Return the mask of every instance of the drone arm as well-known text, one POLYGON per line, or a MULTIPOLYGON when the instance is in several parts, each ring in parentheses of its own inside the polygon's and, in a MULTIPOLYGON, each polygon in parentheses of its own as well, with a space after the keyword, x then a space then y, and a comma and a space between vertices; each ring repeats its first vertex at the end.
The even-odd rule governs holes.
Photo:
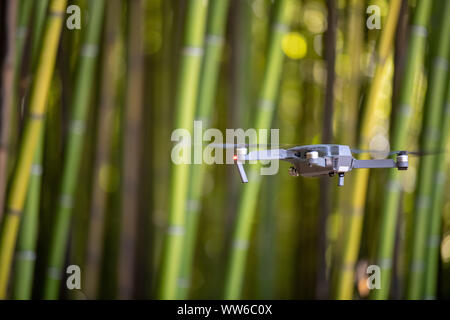
POLYGON ((247 183, 248 179, 245 172, 243 164, 245 161, 260 160, 282 160, 287 159, 293 157, 287 150, 281 149, 262 150, 258 151, 253 151, 247 154, 245 153, 247 152, 246 148, 239 148, 235 157, 236 163, 241 179, 243 183, 247 183))
POLYGON ((353 162, 353 168, 396 168, 397 166, 396 162, 392 159, 380 159, 362 160, 358 160, 354 159, 353 162))
POLYGON ((252 151, 248 153, 245 157, 245 160, 249 161, 260 160, 282 160, 287 159, 292 157, 288 151, 284 149, 271 149, 269 150, 262 150, 252 151))

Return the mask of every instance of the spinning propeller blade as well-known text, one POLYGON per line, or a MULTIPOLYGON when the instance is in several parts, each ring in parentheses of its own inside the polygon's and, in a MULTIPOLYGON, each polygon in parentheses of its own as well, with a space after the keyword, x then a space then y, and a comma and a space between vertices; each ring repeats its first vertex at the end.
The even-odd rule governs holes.
POLYGON ((424 150, 412 151, 401 150, 395 151, 371 150, 351 149, 351 152, 355 154, 370 153, 379 154, 383 154, 387 156, 402 154, 417 156, 435 155, 443 152, 442 150, 434 151, 422 151, 424 150))
POLYGON ((224 144, 213 143, 208 145, 215 148, 231 149, 240 148, 261 148, 275 147, 279 147, 279 145, 277 144, 229 144, 225 143, 226 144, 224 144))

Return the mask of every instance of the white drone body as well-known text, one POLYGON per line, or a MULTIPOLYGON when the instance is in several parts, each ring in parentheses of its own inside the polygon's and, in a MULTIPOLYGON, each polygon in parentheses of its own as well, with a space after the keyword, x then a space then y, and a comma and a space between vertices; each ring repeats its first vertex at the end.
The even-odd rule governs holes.
POLYGON ((344 186, 344 175, 353 169, 366 168, 396 168, 399 170, 408 170, 408 151, 391 152, 390 155, 396 154, 396 161, 393 159, 382 159, 360 160, 354 158, 350 147, 345 145, 325 144, 314 145, 299 146, 288 149, 276 149, 252 151, 247 153, 247 147, 237 147, 235 159, 243 184, 248 182, 243 164, 247 161, 256 160, 283 160, 289 162, 293 165, 289 170, 289 174, 293 176, 315 177, 327 175, 332 176, 339 175, 338 186, 344 186))

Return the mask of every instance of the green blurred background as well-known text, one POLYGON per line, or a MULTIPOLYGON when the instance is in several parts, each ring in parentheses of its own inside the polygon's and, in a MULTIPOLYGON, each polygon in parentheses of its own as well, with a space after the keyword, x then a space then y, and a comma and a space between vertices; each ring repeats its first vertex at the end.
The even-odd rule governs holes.
POLYGON ((0 299, 358 299, 450 299, 450 204, 448 163, 450 86, 448 67, 450 53, 450 1, 440 0, 116 0, 9 0, 1 3, 1 58, 2 66, 0 182, 0 299), (288 163, 281 163, 278 175, 256 177, 257 165, 246 165, 251 182, 243 186, 234 165, 176 165, 171 162, 171 131, 181 127, 192 131, 193 120, 202 120, 204 128, 262 128, 280 128, 280 145, 335 143, 363 149, 444 151, 423 157, 411 157, 408 171, 389 169, 357 169, 346 176, 345 186, 338 188, 336 178, 295 178, 288 175, 288 163), (66 285, 68 265, 81 267, 81 289, 69 290, 66 285), (368 265, 381 266, 381 289, 368 290, 368 265), (80 29, 69 29, 69 23, 75 23, 79 7, 80 29))

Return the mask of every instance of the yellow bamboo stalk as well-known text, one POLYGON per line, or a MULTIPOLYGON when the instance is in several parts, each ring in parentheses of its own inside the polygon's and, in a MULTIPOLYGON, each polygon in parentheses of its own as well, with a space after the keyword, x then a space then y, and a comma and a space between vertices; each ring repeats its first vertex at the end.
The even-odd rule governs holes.
POLYGON ((30 111, 26 121, 21 147, 19 153, 17 165, 13 172, 10 192, 8 193, 6 212, 3 228, 0 237, 0 299, 5 299, 6 292, 10 271, 12 258, 17 238, 18 229, 28 187, 31 166, 41 133, 43 126, 43 122, 46 112, 48 92, 53 74, 57 51, 67 0, 52 0, 49 7, 49 14, 44 34, 43 41, 40 53, 38 66, 30 100, 30 111))
MULTIPOLYGON (((343 259, 337 285, 336 299, 351 299, 353 295, 353 289, 354 269, 360 246, 360 241, 363 222, 363 216, 369 176, 369 169, 361 169, 354 172, 354 176, 355 182, 353 186, 352 205, 352 209, 347 236, 345 241, 343 259)), ((402 0, 391 0, 388 16, 380 38, 377 57, 377 64, 374 77, 370 87, 367 102, 366 111, 362 120, 359 144, 359 149, 368 149, 369 143, 373 133, 373 129, 376 124, 373 119, 378 108, 379 103, 383 86, 387 80, 387 61, 391 51, 402 0)), ((368 159, 369 155, 363 153, 361 159, 368 159)))

